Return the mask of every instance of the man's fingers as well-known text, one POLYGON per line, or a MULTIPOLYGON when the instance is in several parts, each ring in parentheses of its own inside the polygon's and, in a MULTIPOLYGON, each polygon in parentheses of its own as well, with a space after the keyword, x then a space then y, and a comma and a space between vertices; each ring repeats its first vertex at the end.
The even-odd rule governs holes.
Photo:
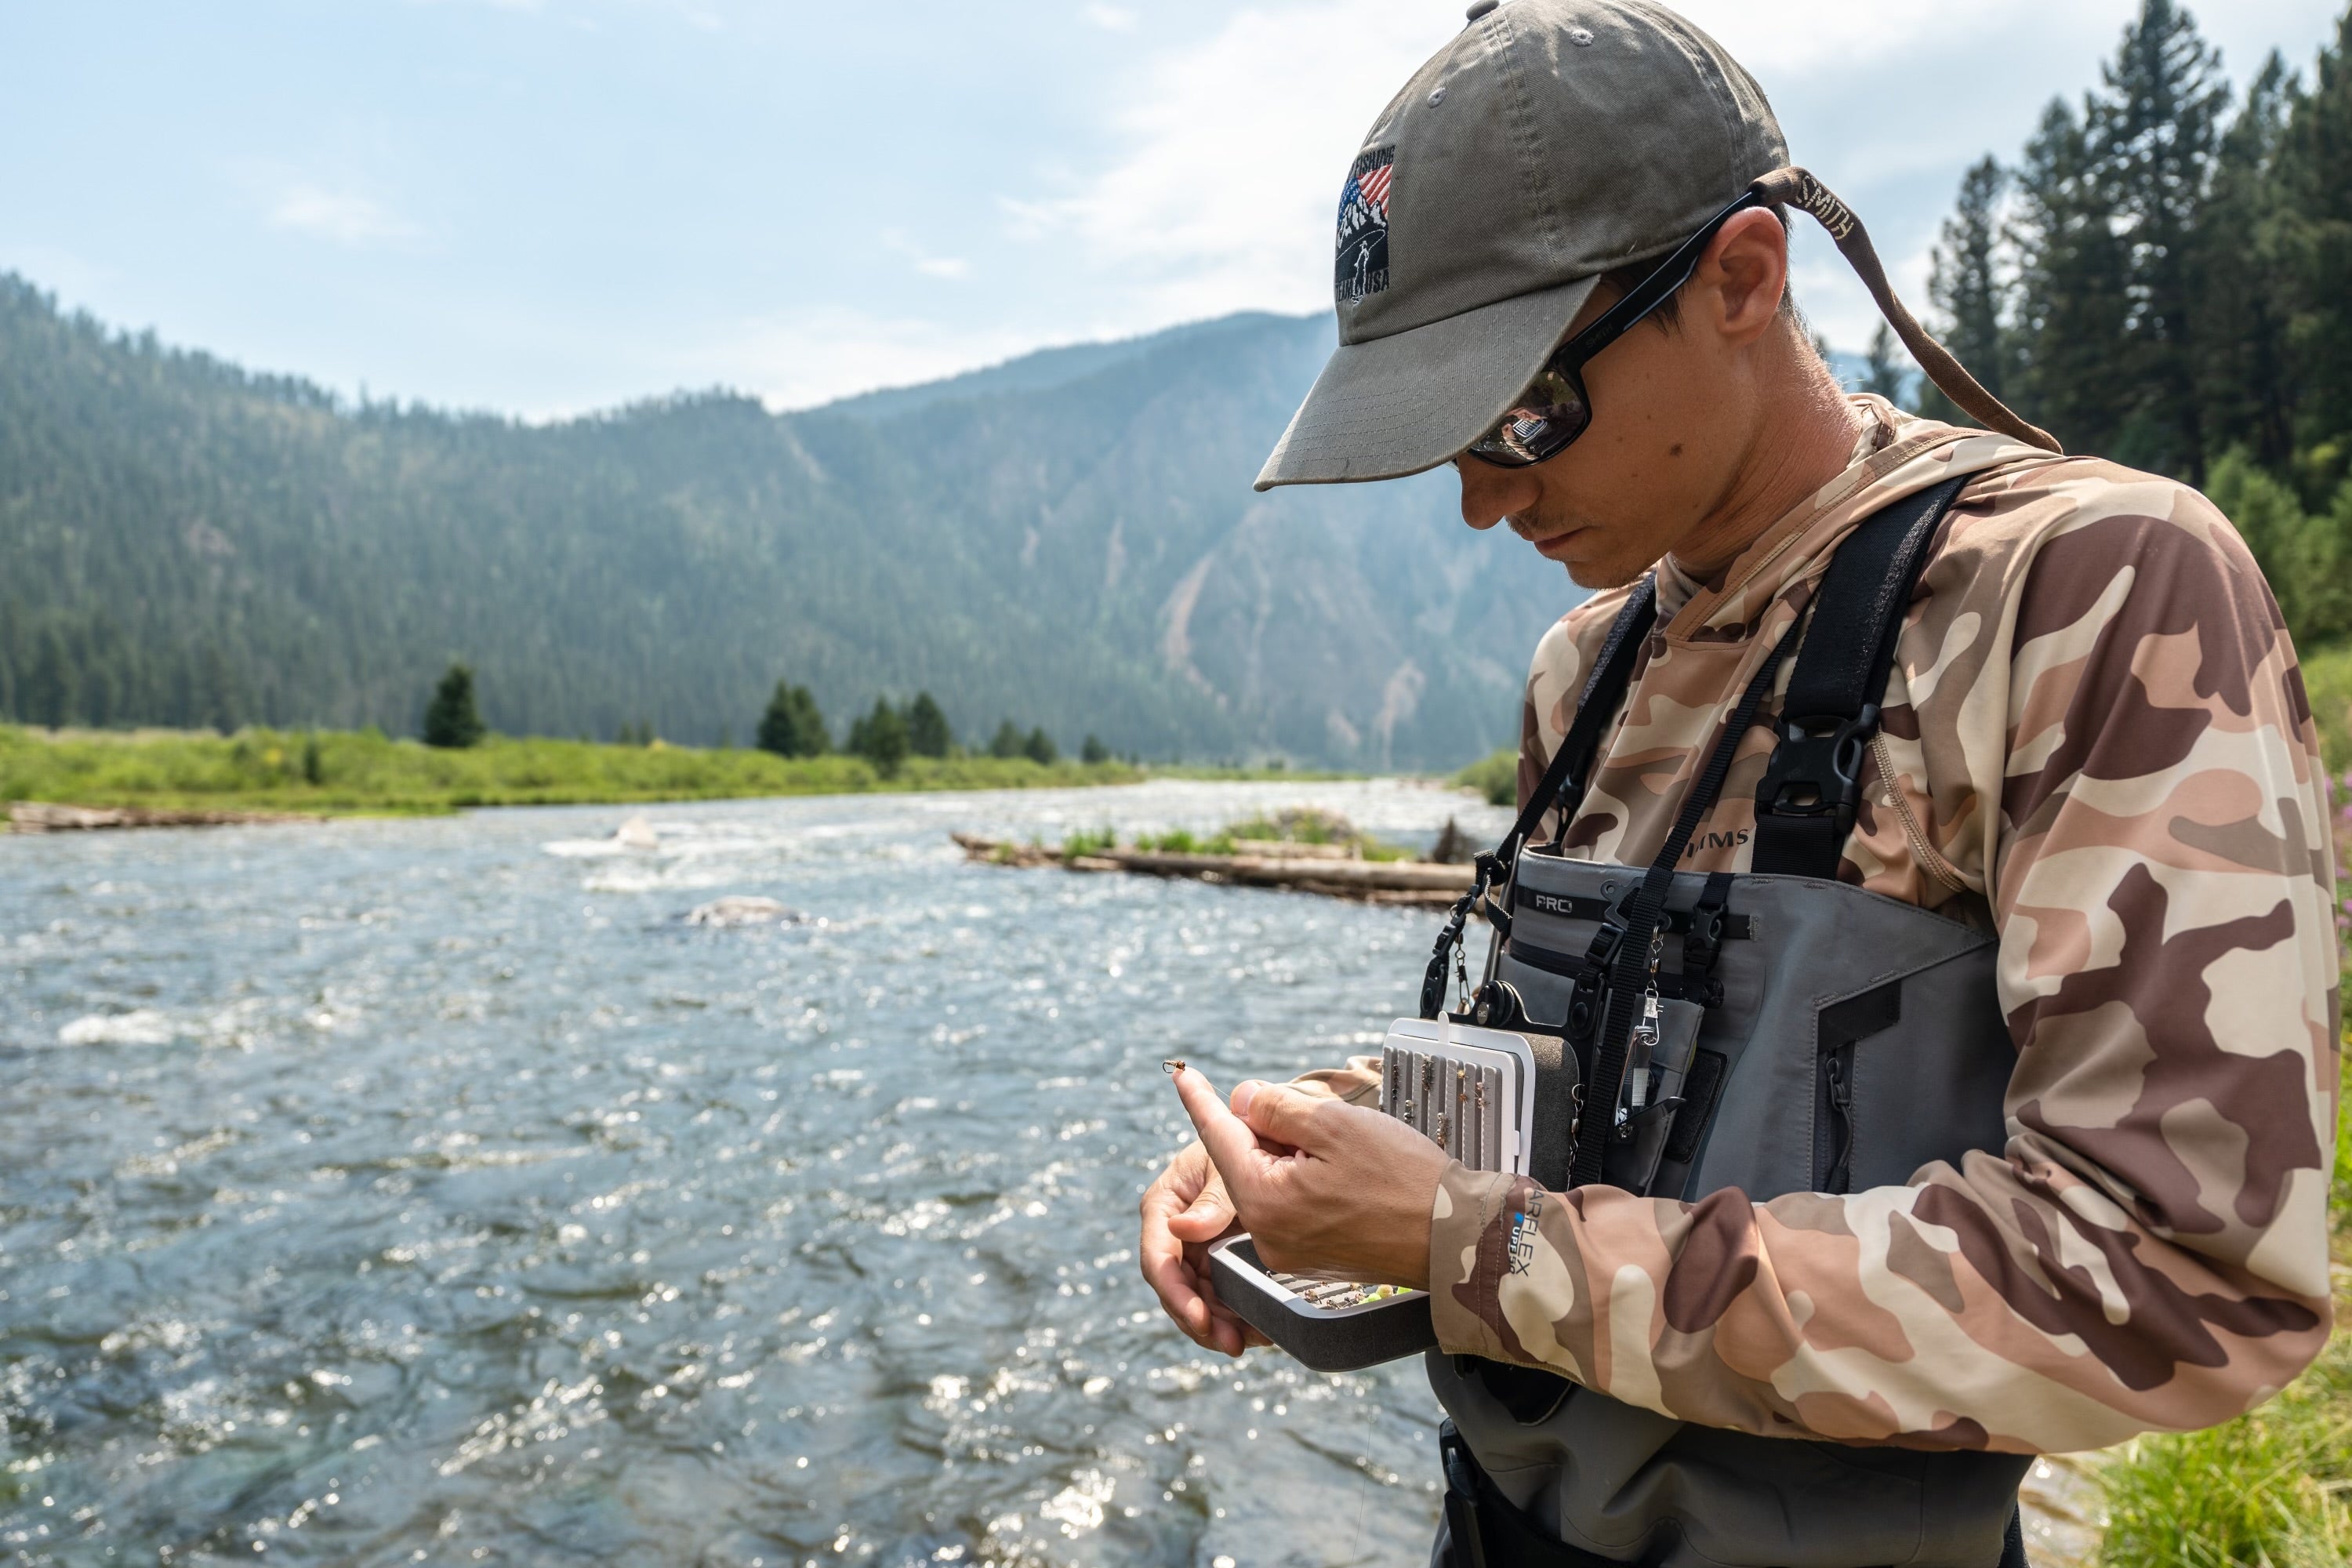
POLYGON ((1205 1077, 1196 1069, 1187 1067, 1176 1072, 1175 1082, 1180 1097, 1204 1146, 1224 1179, 1228 1190, 1255 1172, 1255 1158, 1262 1157, 1253 1130, 1231 1112, 1205 1077))
POLYGON ((1231 1202, 1222 1188, 1213 1186, 1202 1191, 1188 1207, 1170 1217, 1167 1223, 1171 1232, 1182 1241, 1204 1242, 1215 1239, 1233 1223, 1234 1213, 1231 1202))
POLYGON ((1328 1109, 1337 1103, 1324 1097, 1310 1095, 1287 1086, 1252 1081, 1236 1087, 1232 1109, 1259 1138, 1314 1152, 1328 1145, 1331 1133, 1328 1109))

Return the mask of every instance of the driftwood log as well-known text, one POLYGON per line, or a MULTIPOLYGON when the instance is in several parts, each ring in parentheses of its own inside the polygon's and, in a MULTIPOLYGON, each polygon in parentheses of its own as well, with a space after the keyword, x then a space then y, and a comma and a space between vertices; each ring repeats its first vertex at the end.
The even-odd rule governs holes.
POLYGON ((44 833, 152 827, 222 826, 317 820, 299 814, 97 807, 31 802, 14 802, 7 808, 10 829, 17 833, 44 833))
POLYGON ((1451 904, 1472 886, 1473 868, 1467 865, 1346 859, 1346 850, 1333 846, 1265 844, 1264 850, 1229 856, 1108 848, 1066 858, 1053 849, 958 833, 951 837, 973 861, 1023 868, 1058 866, 1076 872, 1119 872, 1236 885, 1283 889, 1377 903, 1440 908, 1451 904))

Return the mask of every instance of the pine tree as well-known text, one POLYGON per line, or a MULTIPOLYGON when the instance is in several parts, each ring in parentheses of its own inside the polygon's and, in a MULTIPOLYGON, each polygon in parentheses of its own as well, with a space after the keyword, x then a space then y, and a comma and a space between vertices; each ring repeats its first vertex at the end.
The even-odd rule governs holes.
POLYGON ((2294 311, 2289 329, 2302 391, 2296 419, 2298 445, 2311 449, 2318 463, 2306 483, 2331 488, 2352 447, 2352 9, 2347 9, 2333 44, 2320 54, 2311 91, 2294 105, 2280 161, 2280 177, 2286 213, 2280 233, 2292 283, 2294 311))
POLYGON ((994 758, 1008 760, 1018 758, 1024 754, 1024 738, 1010 719, 1006 718, 1001 723, 989 746, 989 754, 994 758))
POLYGON ((425 713, 421 735, 425 745, 444 749, 467 749, 478 744, 487 731, 476 705, 473 673, 464 663, 453 663, 439 683, 425 713))
POLYGON ((908 733, 905 717, 885 699, 877 698, 871 712, 855 721, 845 749, 866 759, 884 778, 896 776, 908 752, 908 733))
POLYGON ((1108 749, 1096 734, 1089 732, 1083 740, 1081 752, 1081 761, 1089 765, 1100 764, 1110 760, 1111 754, 1108 749))
POLYGON ((830 742, 824 721, 808 688, 779 681, 760 723, 757 742, 760 748, 788 759, 815 756, 828 751, 830 742))
POLYGON ((2279 163, 2295 90, 2284 58, 2274 50, 2248 91, 2247 100, 2216 147, 2210 194, 2198 213, 2191 245, 2193 293, 2196 299, 2198 396, 2209 449, 2243 444, 2265 468, 2283 468, 2292 458, 2296 385, 2288 337, 2291 280, 2284 258, 2279 163))
POLYGON ((2197 383, 2190 238, 2211 177, 2216 140, 2230 95, 2217 53, 2202 40, 2189 14, 2167 0, 2144 0, 2139 20, 2126 26, 2116 58, 2102 68, 2106 92, 2092 100, 2085 127, 2086 147, 2112 205, 2112 221, 2127 250, 2129 357, 2123 370, 2136 392, 2126 458, 2200 482, 2206 459, 2197 383))
POLYGON ((2118 359, 2117 347, 2126 341, 2132 306, 2127 250, 2113 228, 2116 201, 2090 149, 2084 125, 2063 100, 2053 100, 2017 172, 2017 214, 2009 232, 2019 254, 2020 277, 2018 333, 2023 380, 2021 413, 2054 434, 2072 451, 2112 452, 2138 398, 2131 367, 2118 359))
MULTIPOLYGON (((1929 282, 1929 294, 1943 319, 1936 326, 1948 349, 1997 398, 2011 395, 2012 347, 2004 328, 2005 290, 2000 276, 2000 204, 2010 177, 1997 160, 1989 154, 1963 174, 1954 216, 1943 223, 1929 282)), ((1940 390, 1922 376, 1919 409, 1928 416, 1953 423, 1971 423, 1940 390)))
POLYGON ((1054 742, 1040 726, 1033 729, 1022 744, 1022 754, 1041 765, 1051 765, 1057 761, 1058 752, 1054 742))
POLYGON ((919 692, 907 710, 905 717, 909 750, 913 754, 934 758, 947 757, 953 744, 953 735, 945 715, 930 694, 926 690, 919 692))

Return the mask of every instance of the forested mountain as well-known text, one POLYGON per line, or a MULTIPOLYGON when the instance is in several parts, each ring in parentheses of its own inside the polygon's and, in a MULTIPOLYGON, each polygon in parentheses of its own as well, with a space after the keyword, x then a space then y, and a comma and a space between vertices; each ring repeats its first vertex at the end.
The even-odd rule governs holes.
POLYGON ((1562 574, 1512 541, 1462 529, 1447 478, 1254 496, 1254 472, 1329 349, 1328 321, 1244 315, 1132 342, 1055 351, 947 382, 781 416, 730 394, 686 395, 549 426, 383 405, 352 408, 304 381, 260 375, 62 313, 27 281, 0 275, 0 712, 32 722, 373 725, 411 734, 446 663, 471 663, 488 722, 506 731, 608 736, 645 722, 673 740, 746 743, 777 680, 808 684, 837 725, 880 696, 930 690, 968 742, 1007 717, 1151 757, 1265 754, 1369 767, 1452 765, 1507 739, 1534 639, 1579 595, 1562 574))

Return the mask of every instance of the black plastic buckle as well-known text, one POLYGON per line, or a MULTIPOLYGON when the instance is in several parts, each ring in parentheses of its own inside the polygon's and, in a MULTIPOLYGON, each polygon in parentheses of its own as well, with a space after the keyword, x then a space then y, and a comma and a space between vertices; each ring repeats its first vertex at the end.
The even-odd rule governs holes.
POLYGON ((1447 1487, 1444 1508, 1457 1568, 1490 1568, 1480 1518, 1475 1462, 1451 1420, 1442 1421, 1439 1433, 1442 1468, 1447 1487))
POLYGON ((1703 973, 1711 968, 1718 955, 1726 930, 1726 912, 1723 909, 1702 904, 1690 913, 1684 945, 1684 968, 1685 973, 1703 973))
POLYGON ((1759 814, 1804 818, 1834 816, 1841 828, 1849 828, 1859 793, 1859 777, 1865 750, 1879 723, 1880 710, 1873 703, 1850 721, 1830 716, 1808 719, 1783 719, 1775 727, 1779 738, 1758 795, 1759 814))

